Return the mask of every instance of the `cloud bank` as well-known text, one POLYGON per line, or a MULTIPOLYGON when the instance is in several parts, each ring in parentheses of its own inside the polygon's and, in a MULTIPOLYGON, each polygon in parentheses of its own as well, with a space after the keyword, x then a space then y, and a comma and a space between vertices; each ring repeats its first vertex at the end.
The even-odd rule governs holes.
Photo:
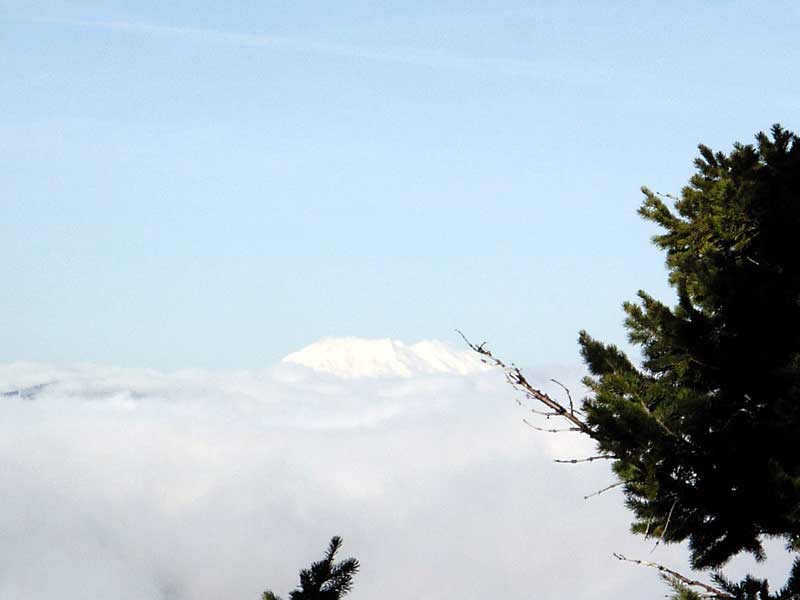
MULTIPOLYGON (((285 594, 296 585, 297 570, 318 557, 332 534, 344 536, 346 554, 358 557, 363 564, 352 599, 563 598, 653 597, 664 592, 654 574, 613 561, 612 550, 646 556, 652 546, 626 534, 627 516, 615 491, 585 502, 582 497, 612 481, 605 465, 555 465, 551 459, 588 451, 575 437, 541 435, 525 427, 510 390, 494 370, 346 379, 288 362, 261 371, 182 371, 170 373, 89 365, 67 368, 18 363, 0 367, 0 466, 0 598, 95 600, 106 596, 122 600, 209 600, 221 598, 256 599, 266 587, 285 594)), ((680 566, 679 552, 659 550, 657 559, 680 566)))

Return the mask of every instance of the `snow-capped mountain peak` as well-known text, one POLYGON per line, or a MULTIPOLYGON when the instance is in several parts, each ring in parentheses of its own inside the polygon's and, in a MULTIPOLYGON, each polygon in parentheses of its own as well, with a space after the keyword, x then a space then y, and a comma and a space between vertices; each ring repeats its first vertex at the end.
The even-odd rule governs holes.
POLYGON ((467 350, 459 351, 440 341, 423 341, 409 345, 393 339, 368 339, 353 337, 323 339, 283 358, 281 362, 297 364, 319 371, 326 372, 345 379, 391 377, 408 377, 427 374, 466 374, 489 369, 475 354, 467 350))

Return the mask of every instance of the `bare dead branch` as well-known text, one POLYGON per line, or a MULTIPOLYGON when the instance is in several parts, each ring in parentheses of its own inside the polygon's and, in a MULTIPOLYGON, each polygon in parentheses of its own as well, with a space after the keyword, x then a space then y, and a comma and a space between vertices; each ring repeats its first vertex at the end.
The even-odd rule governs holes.
POLYGON ((699 588, 705 590, 710 596, 715 598, 732 599, 733 596, 722 590, 700 581, 691 579, 678 572, 663 566, 657 563, 635 559, 630 559, 619 553, 613 553, 613 556, 619 560, 657 569, 660 573, 668 575, 674 578, 687 586, 699 588))
POLYGON ((594 432, 574 411, 570 398, 570 408, 566 407, 542 391, 536 388, 528 381, 519 368, 512 364, 510 365, 495 357, 486 347, 486 341, 476 346, 459 330, 455 329, 470 349, 481 355, 486 363, 501 368, 510 384, 517 389, 523 392, 526 396, 543 404, 556 414, 551 416, 563 417, 573 425, 567 431, 576 430, 594 438, 594 432))
POLYGON ((588 495, 584 496, 584 501, 592 497, 601 495, 601 494, 617 487, 619 487, 628 482, 625 481, 620 481, 605 487, 588 495))

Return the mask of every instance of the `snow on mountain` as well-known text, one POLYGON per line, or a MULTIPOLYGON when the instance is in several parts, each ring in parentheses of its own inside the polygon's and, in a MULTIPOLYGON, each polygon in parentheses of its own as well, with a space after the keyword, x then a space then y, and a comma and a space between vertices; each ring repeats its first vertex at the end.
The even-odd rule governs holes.
POLYGON ((456 351, 446 344, 436 340, 424 341, 409 345, 397 340, 345 337, 323 339, 283 358, 281 362, 301 365, 317 371, 325 372, 346 379, 390 377, 408 377, 427 374, 458 374, 463 375, 490 369, 475 354, 468 350, 456 351))

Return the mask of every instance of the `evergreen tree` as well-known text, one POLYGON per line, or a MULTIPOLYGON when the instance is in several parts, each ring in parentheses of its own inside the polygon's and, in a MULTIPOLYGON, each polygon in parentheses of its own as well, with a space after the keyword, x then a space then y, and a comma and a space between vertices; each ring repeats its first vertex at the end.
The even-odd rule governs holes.
MULTIPOLYGON (((330 542, 324 558, 314 563, 308 568, 302 569, 299 574, 300 586, 289 594, 289 600, 337 600, 351 591, 354 577, 357 573, 360 565, 355 558, 348 558, 337 563, 334 562, 336 554, 342 545, 342 539, 335 535, 330 542)), ((262 600, 282 600, 279 596, 270 591, 265 591, 262 595, 262 600)))
MULTIPOLYGON (((585 380, 592 393, 584 402, 585 424, 604 455, 614 459, 614 470, 623 483, 626 502, 635 515, 633 531, 672 542, 688 540, 694 568, 718 568, 735 555, 746 551, 763 560, 762 540, 767 537, 782 538, 790 551, 800 552, 800 174, 800 139, 776 124, 770 136, 760 133, 755 146, 736 144, 728 155, 701 146, 695 174, 677 199, 646 190, 640 214, 664 229, 653 241, 666 252, 669 280, 679 299, 673 309, 641 291, 638 302, 624 304, 629 340, 641 349, 643 360, 639 367, 615 346, 601 343, 582 331, 578 342, 591 375, 585 380)), ((738 585, 719 577, 714 581, 726 595, 744 600, 800 598, 800 562, 796 562, 786 588, 770 596, 766 582, 748 578, 738 585)), ((674 585, 678 598, 695 599, 695 592, 674 585)))

